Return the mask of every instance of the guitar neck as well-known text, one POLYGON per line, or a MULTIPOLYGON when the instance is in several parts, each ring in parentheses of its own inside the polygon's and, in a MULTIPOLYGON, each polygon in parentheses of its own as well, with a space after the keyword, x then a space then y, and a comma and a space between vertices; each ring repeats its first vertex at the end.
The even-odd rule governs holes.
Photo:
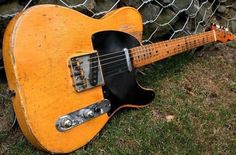
POLYGON ((156 43, 132 48, 130 52, 132 60, 132 64, 134 68, 138 68, 152 63, 169 57, 197 47, 199 47, 206 44, 217 41, 216 37, 216 33, 215 30, 211 30, 213 31, 210 31, 198 34, 188 36, 170 40, 156 43))

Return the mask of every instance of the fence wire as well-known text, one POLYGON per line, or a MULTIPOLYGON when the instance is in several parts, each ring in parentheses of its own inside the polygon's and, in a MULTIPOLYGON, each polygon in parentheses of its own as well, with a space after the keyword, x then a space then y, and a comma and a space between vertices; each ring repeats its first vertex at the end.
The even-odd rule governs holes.
MULTIPOLYGON (((80 11, 94 18, 99 18, 109 12, 122 6, 130 6, 134 7, 142 13, 144 29, 143 43, 150 43, 154 41, 166 39, 171 39, 183 35, 194 34, 205 30, 206 26, 214 20, 213 17, 216 13, 217 9, 221 6, 221 0, 135 0, 137 1, 131 0, 76 0, 53 0, 49 1, 41 0, 31 0, 22 7, 23 10, 30 6, 45 3, 50 3, 62 5, 75 10, 80 11)), ((225 21, 224 25, 227 27, 230 27, 230 21, 236 21, 236 17, 229 17, 231 18, 222 17, 225 21)), ((6 18, 10 19, 18 13, 14 12, 10 14, 0 14, 0 18, 6 18)))

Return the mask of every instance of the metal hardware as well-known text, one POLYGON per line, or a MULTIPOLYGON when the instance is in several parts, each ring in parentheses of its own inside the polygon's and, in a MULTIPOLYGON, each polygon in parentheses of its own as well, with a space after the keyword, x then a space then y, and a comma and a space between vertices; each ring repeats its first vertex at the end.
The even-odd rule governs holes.
POLYGON ((125 54, 127 65, 129 71, 131 72, 132 71, 131 58, 130 60, 129 50, 126 48, 123 49, 123 50, 125 54))
POLYGON ((94 117, 94 111, 89 109, 86 109, 82 111, 84 117, 86 118, 90 118, 94 117))
POLYGON ((97 66, 100 66, 98 56, 97 54, 99 53, 95 53, 91 55, 92 57, 90 61, 90 71, 89 78, 89 82, 92 86, 96 86, 98 82, 98 71, 99 71, 97 66))
POLYGON ((63 132, 75 127, 84 123, 105 113, 109 112, 111 108, 111 104, 109 100, 107 99, 105 99, 100 102, 98 102, 94 104, 79 110, 73 112, 66 115, 62 116, 58 119, 56 123, 56 127, 58 131, 63 132))
POLYGON ((69 66, 71 70, 71 76, 73 80, 73 85, 76 91, 80 92, 86 90, 100 85, 104 85, 104 81, 102 73, 102 71, 99 59, 98 58, 98 54, 95 52, 93 53, 80 56, 72 57, 69 61, 69 66), (91 80, 95 80, 90 78, 95 77, 96 79, 95 83, 91 83, 91 80), (92 64, 96 61, 96 65, 92 64))
POLYGON ((64 128, 70 128, 72 126, 72 122, 71 118, 70 118, 66 116, 62 118, 61 119, 60 125, 64 128))

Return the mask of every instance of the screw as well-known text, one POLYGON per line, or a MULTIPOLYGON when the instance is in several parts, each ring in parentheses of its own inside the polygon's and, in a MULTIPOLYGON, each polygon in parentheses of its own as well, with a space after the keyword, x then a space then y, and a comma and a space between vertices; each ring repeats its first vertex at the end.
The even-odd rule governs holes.
POLYGON ((68 118, 64 118, 61 123, 61 126, 65 128, 70 128, 72 125, 72 120, 68 118))
POLYGON ((85 110, 83 114, 85 116, 83 117, 90 118, 94 117, 94 111, 92 110, 86 109, 88 110, 85 110))

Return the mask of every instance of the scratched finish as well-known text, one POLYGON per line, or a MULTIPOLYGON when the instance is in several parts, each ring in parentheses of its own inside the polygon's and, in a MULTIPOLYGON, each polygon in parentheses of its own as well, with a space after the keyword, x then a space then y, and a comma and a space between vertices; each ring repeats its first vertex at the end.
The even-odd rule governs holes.
POLYGON ((63 115, 90 105, 104 99, 101 87, 97 87, 78 94, 72 86, 72 80, 70 76, 70 70, 68 67, 69 58, 78 55, 88 54, 93 51, 91 39, 91 35, 99 31, 108 30, 115 30, 127 32, 141 41, 142 31, 142 22, 139 13, 133 8, 126 7, 110 13, 100 20, 90 18, 80 13, 64 7, 52 5, 41 5, 29 9, 14 18, 7 28, 4 38, 3 50, 5 65, 7 73, 9 88, 16 91, 16 96, 13 100, 14 108, 21 128, 28 140, 36 147, 54 153, 65 153, 73 151, 81 147, 90 141, 101 129, 105 125, 109 118, 107 114, 103 115, 66 132, 58 132, 54 126, 58 118, 63 115))

